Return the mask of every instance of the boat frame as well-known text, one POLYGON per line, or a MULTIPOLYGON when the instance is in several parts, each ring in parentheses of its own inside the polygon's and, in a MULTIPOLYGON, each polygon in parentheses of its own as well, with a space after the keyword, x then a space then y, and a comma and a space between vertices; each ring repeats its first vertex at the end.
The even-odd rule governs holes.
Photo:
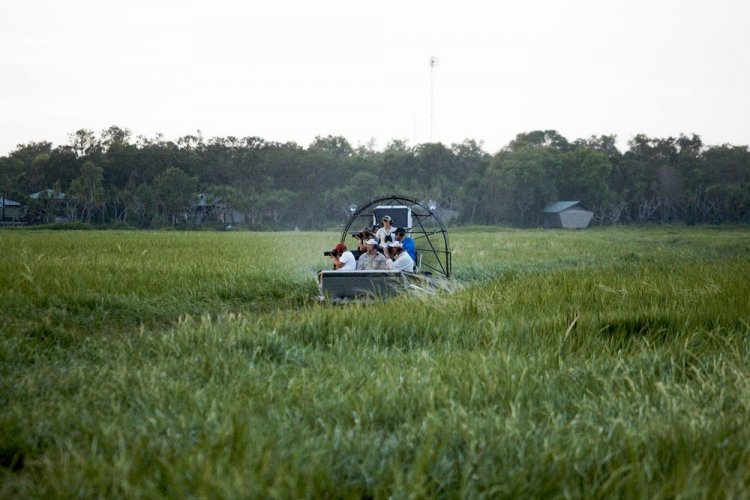
POLYGON ((412 227, 405 227, 407 234, 414 240, 417 257, 415 272, 404 272, 384 270, 370 271, 354 271, 326 270, 320 272, 320 297, 335 302, 388 297, 407 289, 430 293, 436 280, 451 278, 452 257, 446 227, 435 212, 435 207, 428 206, 410 197, 394 194, 375 198, 360 207, 352 205, 350 217, 342 231, 340 242, 346 245, 347 240, 359 233, 363 226, 370 228, 375 232, 379 226, 378 222, 386 214, 391 215, 394 221, 409 222, 412 227))

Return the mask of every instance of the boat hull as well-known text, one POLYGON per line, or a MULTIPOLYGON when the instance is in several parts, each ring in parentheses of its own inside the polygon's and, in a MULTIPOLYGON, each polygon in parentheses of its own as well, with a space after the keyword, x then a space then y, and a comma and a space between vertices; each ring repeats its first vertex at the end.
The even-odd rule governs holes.
POLYGON ((335 301, 340 300, 389 297, 403 291, 409 287, 409 283, 403 273, 396 271, 379 270, 373 271, 339 271, 328 270, 320 272, 320 290, 322 298, 335 301))

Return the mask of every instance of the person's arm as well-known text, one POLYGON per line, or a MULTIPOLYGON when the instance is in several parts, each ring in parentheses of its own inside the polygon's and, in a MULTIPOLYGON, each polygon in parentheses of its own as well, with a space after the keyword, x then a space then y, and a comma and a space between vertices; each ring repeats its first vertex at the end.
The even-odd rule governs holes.
POLYGON ((381 254, 378 254, 379 258, 376 262, 376 266, 375 266, 377 269, 386 270, 388 269, 387 261, 385 257, 381 254))
POLYGON ((393 261, 392 269, 394 270, 401 271, 403 267, 403 259, 404 258, 400 257, 393 261))
POLYGON ((336 269, 336 270, 342 267, 344 264, 337 255, 333 255, 331 256, 333 263, 334 269, 336 269))
POLYGON ((363 254, 367 251, 366 240, 358 238, 358 247, 359 251, 363 254))

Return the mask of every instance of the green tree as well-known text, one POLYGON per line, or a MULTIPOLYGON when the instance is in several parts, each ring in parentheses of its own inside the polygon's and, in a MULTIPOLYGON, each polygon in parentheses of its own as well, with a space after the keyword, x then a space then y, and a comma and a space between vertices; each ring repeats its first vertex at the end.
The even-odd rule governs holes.
POLYGON ((349 208, 352 203, 357 204, 361 204, 374 198, 381 189, 382 181, 373 173, 366 170, 359 171, 352 177, 351 181, 341 186, 328 191, 326 194, 326 205, 332 210, 330 210, 333 221, 349 216, 349 208))
POLYGON ((612 168, 611 164, 607 156, 602 152, 585 147, 579 147, 574 150, 563 154, 561 167, 556 184, 558 197, 563 200, 574 200, 581 201, 585 206, 594 211, 599 220, 603 220, 608 208, 611 197, 608 181, 612 168))
POLYGON ((320 136, 316 136, 314 140, 307 149, 312 152, 323 152, 332 156, 337 159, 341 159, 352 155, 354 151, 348 140, 341 136, 335 136, 329 135, 324 137, 320 136))
POLYGON ((24 165, 22 161, 16 158, 8 157, 2 157, 0 160, 0 197, 7 197, 11 199, 19 198, 24 193, 23 185, 24 165))
POLYGON ((129 182, 130 188, 126 192, 128 196, 128 201, 130 209, 129 211, 139 224, 144 227, 148 227, 152 225, 153 220, 158 217, 159 205, 155 195, 153 185, 144 183, 137 186, 129 182))
POLYGON ((9 155, 10 158, 16 159, 21 161, 26 169, 29 169, 33 160, 41 154, 50 154, 52 151, 52 143, 47 141, 42 141, 38 142, 30 142, 26 144, 19 144, 16 149, 12 151, 9 155))
POLYGON ((519 133, 513 141, 507 147, 512 151, 516 151, 531 146, 541 146, 563 152, 569 151, 573 147, 565 137, 560 134, 555 130, 538 130, 530 132, 519 133))
POLYGON ((622 154, 616 146, 617 135, 604 135, 596 136, 592 135, 589 139, 579 139, 575 141, 573 145, 575 149, 583 147, 602 153, 606 156, 612 165, 616 165, 620 161, 622 154))
POLYGON ((131 135, 131 131, 126 128, 121 128, 115 125, 113 125, 101 132, 101 140, 100 142, 105 151, 109 151, 113 147, 119 147, 128 146, 131 135))
POLYGON ((191 177, 178 167, 169 167, 154 180, 155 194, 163 213, 172 224, 175 226, 180 218, 187 219, 197 195, 197 187, 198 181, 196 177, 191 177))
POLYGON ((486 181, 489 187, 487 199, 491 199, 498 209, 501 220, 507 220, 521 227, 539 225, 543 207, 556 197, 555 180, 561 167, 560 152, 540 146, 527 146, 515 151, 502 151, 491 160, 486 181))
POLYGON ((418 195, 418 193, 412 193, 413 183, 419 183, 415 180, 417 167, 414 148, 410 147, 407 141, 403 140, 392 140, 387 145, 381 156, 380 163, 375 173, 381 180, 381 185, 372 196, 387 195, 391 194, 394 190, 392 184, 384 182, 384 180, 393 178, 395 176, 402 178, 407 176, 406 185, 402 188, 413 194, 418 195))
POLYGON ((187 220, 198 193, 198 179, 195 177, 191 177, 182 170, 176 167, 170 167, 154 180, 154 188, 155 194, 163 213, 172 224, 176 225, 179 219, 187 220))
POLYGON ((461 220, 470 224, 474 224, 482 213, 486 201, 482 187, 482 182, 491 158, 482 148, 481 143, 467 139, 459 144, 452 144, 451 149, 455 159, 455 168, 460 186, 456 198, 456 205, 461 214, 461 220))
POLYGON ((438 201, 443 208, 454 209, 458 188, 462 179, 456 167, 456 159, 452 150, 441 143, 424 143, 412 149, 413 157, 413 168, 407 172, 393 172, 394 178, 405 178, 409 180, 403 183, 413 195, 423 199, 432 199, 438 201))
POLYGON ((80 220, 89 223, 95 210, 102 208, 105 201, 105 192, 102 184, 103 178, 103 170, 90 161, 85 161, 81 168, 80 176, 72 181, 69 191, 69 195, 75 202, 80 216, 80 220))
POLYGON ((97 138, 93 131, 85 129, 79 129, 76 132, 69 134, 70 147, 75 152, 78 157, 96 157, 101 151, 101 143, 97 138))

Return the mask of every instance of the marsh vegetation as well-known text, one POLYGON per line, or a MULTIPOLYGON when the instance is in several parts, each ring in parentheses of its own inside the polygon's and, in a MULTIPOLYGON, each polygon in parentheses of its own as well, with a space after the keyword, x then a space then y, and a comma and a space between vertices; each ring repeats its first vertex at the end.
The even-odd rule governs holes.
POLYGON ((500 496, 745 497, 750 487, 750 243, 746 229, 651 227, 647 228, 599 228, 582 232, 467 228, 452 236, 456 291, 430 298, 405 296, 383 303, 342 307, 316 303, 315 271, 327 264, 320 252, 338 238, 335 233, 86 232, 0 231, 0 323, 0 497, 225 497, 500 496))

